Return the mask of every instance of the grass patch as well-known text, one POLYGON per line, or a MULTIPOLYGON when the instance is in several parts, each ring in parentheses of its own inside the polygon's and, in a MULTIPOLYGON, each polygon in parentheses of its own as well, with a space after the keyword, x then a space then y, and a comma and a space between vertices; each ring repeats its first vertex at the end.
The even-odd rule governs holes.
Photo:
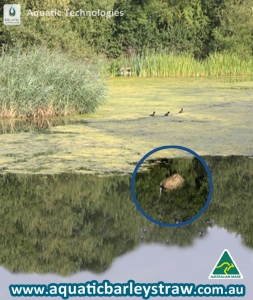
POLYGON ((101 78, 99 65, 90 61, 72 61, 68 55, 56 51, 52 52, 43 48, 39 48, 28 52, 22 52, 16 49, 3 54, 0 58, 0 117, 5 118, 11 118, 63 116, 77 114, 93 113, 98 107, 104 103, 107 93, 107 87, 105 81, 101 78))
POLYGON ((129 58, 122 58, 110 62, 109 71, 110 75, 113 76, 127 75, 145 77, 190 77, 213 76, 249 76, 253 74, 253 59, 252 57, 245 59, 236 54, 217 53, 211 54, 206 60, 199 60, 194 58, 193 55, 187 54, 183 54, 177 55, 165 53, 154 53, 156 52, 139 55, 135 55, 129 58), (130 68, 131 74, 128 74, 126 67, 130 68))

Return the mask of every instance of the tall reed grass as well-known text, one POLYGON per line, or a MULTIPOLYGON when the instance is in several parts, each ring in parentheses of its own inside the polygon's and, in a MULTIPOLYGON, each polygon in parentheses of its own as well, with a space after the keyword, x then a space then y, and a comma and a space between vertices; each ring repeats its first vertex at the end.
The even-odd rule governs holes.
POLYGON ((178 55, 161 53, 147 53, 149 54, 135 55, 129 58, 121 58, 116 61, 112 61, 110 64, 109 71, 111 76, 115 76, 124 75, 120 68, 123 66, 127 66, 131 68, 131 76, 150 77, 169 77, 190 76, 194 77, 201 76, 246 76, 253 75, 253 57, 247 59, 243 58, 236 54, 227 54, 213 53, 207 58, 203 60, 194 59, 193 55, 183 54, 178 55))
POLYGON ((107 92, 107 88, 105 80, 100 75, 100 66, 90 61, 74 61, 67 55, 60 52, 50 52, 42 47, 29 52, 22 52, 16 49, 3 54, 0 58, 0 117, 4 118, 25 117, 41 117, 56 116, 91 113, 95 111, 97 107, 103 104, 106 98, 107 92))

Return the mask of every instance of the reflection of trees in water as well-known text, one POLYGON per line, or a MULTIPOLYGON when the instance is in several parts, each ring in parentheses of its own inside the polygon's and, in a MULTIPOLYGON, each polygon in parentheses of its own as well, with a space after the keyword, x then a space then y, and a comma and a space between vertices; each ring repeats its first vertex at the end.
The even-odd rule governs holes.
POLYGON ((206 157, 206 161, 212 172, 214 184, 213 198, 211 202, 211 209, 209 210, 213 217, 212 217, 217 225, 226 229, 231 232, 235 232, 241 235, 244 243, 253 248, 253 168, 253 159, 248 158, 241 156, 230 156, 226 157, 206 157))
POLYGON ((46 133, 50 127, 67 125, 80 124, 85 124, 88 122, 81 119, 72 119, 68 117, 69 118, 37 118, 17 119, 1 120, 0 123, 0 134, 12 133, 25 132, 29 132, 31 131, 35 132, 46 133))
POLYGON ((253 222, 252 213, 253 209, 252 194, 253 160, 245 157, 204 157, 211 170, 213 176, 214 190, 213 198, 210 205, 204 215, 190 225, 179 228, 169 228, 159 227, 146 220, 136 209, 131 197, 130 186, 130 176, 122 176, 100 177, 93 175, 64 174, 58 175, 19 175, 9 174, 0 176, 0 234, 1 238, 0 249, 0 261, 2 265, 15 272, 59 273, 65 275, 82 270, 89 270, 95 272, 101 272, 110 266, 113 260, 120 255, 132 250, 141 242, 157 242, 171 245, 190 246, 197 236, 204 236, 207 232, 209 226, 217 225, 242 235, 243 240, 246 245, 253 247, 253 222))
POLYGON ((113 258, 133 248, 138 236, 138 229, 135 222, 142 218, 137 212, 129 191, 130 177, 100 177, 93 175, 86 175, 68 174, 40 176, 32 175, 22 176, 9 174, 2 177, 0 190, 2 203, 1 218, 2 241, 1 246, 1 263, 16 271, 46 272, 50 271, 65 274, 84 269, 100 272, 111 264, 113 258))
POLYGON ((198 159, 191 159, 176 158, 172 159, 162 159, 157 165, 156 160, 152 160, 147 172, 138 173, 136 177, 135 188, 136 196, 140 205, 145 212, 154 219, 164 223, 175 223, 175 221, 184 221, 192 218, 201 210, 206 202, 209 190, 209 183, 207 174, 204 167, 198 159), (162 180, 176 173, 180 174, 185 180, 184 186, 180 189, 174 192, 164 193, 159 201, 157 201, 159 194, 159 185, 162 180))

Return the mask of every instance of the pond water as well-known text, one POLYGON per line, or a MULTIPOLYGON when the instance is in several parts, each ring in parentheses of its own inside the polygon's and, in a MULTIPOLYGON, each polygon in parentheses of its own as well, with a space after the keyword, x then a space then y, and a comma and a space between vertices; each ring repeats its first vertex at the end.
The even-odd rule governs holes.
MULTIPOLYGON (((110 100, 97 114, 61 119, 45 120, 32 123, 17 121, 1 121, 0 150, 0 252, 1 298, 10 299, 7 285, 20 283, 81 282, 94 279, 108 279, 114 282, 122 282, 131 279, 141 282, 191 282, 196 283, 246 284, 248 299, 252 299, 253 241, 253 187, 252 183, 253 169, 253 115, 252 98, 253 80, 180 79, 117 78, 110 80, 110 100), (137 162, 151 149, 165 145, 178 145, 190 148, 203 157, 211 171, 213 179, 213 196, 210 205, 203 215, 190 225, 178 228, 159 227, 145 219, 136 208, 132 199, 130 185, 132 172, 137 162), (241 280, 209 282, 208 277, 222 252, 226 248, 230 251, 245 279, 241 280), (172 114, 168 117, 163 116, 169 109, 172 114), (148 117, 155 109, 156 117, 148 117), (183 106, 185 112, 177 114, 183 106)), ((180 163, 189 159, 176 152, 167 158, 180 163)), ((139 174, 154 174, 144 166, 139 174)), ((159 195, 159 181, 152 189, 159 195)))
MULTIPOLYGON (((191 246, 185 247, 179 247, 177 246, 169 247, 159 244, 146 244, 140 246, 133 251, 118 258, 114 262, 111 268, 105 272, 100 274, 96 274, 87 271, 74 274, 68 277, 62 277, 56 274, 39 275, 34 273, 30 274, 14 274, 0 267, 1 284, 0 282, 0 295, 1 299, 9 300, 14 299, 9 295, 8 288, 9 284, 39 284, 62 283, 79 283, 94 280, 101 282, 107 279, 114 283, 119 282, 127 282, 130 278, 140 283, 147 282, 154 283, 160 281, 175 283, 176 282, 183 282, 199 284, 221 284, 225 285, 232 284, 245 284, 247 289, 245 299, 250 300, 253 296, 252 280, 253 254, 251 250, 242 245, 241 237, 233 233, 229 233, 224 229, 213 227, 208 230, 208 234, 204 237, 200 237, 196 238, 191 246), (242 274, 245 277, 241 280, 216 280, 210 281, 208 278, 222 252, 228 248, 242 274)), ((209 297, 209 299, 221 299, 217 297, 209 297)), ((38 296, 36 299, 45 299, 38 296)), ((163 299, 159 297, 155 299, 163 299)), ((115 297, 110 298, 115 299, 115 297)))
POLYGON ((250 283, 245 274, 252 272, 249 268, 253 263, 252 257, 253 239, 253 220, 252 216, 253 206, 252 196, 253 192, 252 178, 253 172, 253 160, 244 156, 203 156, 214 177, 214 191, 211 203, 202 216, 188 226, 173 228, 160 227, 150 222, 142 216, 136 208, 132 199, 130 189, 131 175, 102 176, 87 174, 74 174, 66 173, 49 175, 37 174, 3 174, 0 178, 0 196, 1 200, 0 221, 1 235, 0 254, 0 263, 6 270, 2 269, 3 275, 9 273, 5 277, 15 283, 22 281, 31 283, 29 274, 38 273, 34 280, 42 282, 53 279, 66 282, 83 278, 118 278, 125 278, 132 273, 131 277, 146 280, 166 280, 195 282, 194 280, 208 283, 207 276, 201 277, 216 262, 224 247, 234 254, 238 266, 245 277, 245 282, 250 283), (135 270, 138 264, 128 267, 141 256, 145 257, 147 266, 143 269, 135 270), (128 272, 120 277, 114 274, 122 273, 122 269, 118 269, 116 261, 121 265, 121 257, 128 272), (165 277, 165 268, 160 273, 158 266, 166 262, 168 273, 165 277), (184 268, 178 267, 181 262, 184 256, 184 268), (66 277, 50 276, 45 274, 58 274, 66 277), (199 268, 199 258, 203 266, 199 268), (196 264, 194 270, 192 264, 193 260, 196 264), (149 263, 151 267, 146 275, 149 263), (214 240, 209 242, 209 235, 214 240), (201 250, 196 248, 196 242, 201 250))
POLYGON ((141 208, 149 216, 153 219, 164 224, 170 224, 184 222, 191 219, 201 211, 207 201, 209 192, 209 187, 210 185, 207 172, 206 171, 200 160, 194 157, 190 158, 176 158, 168 159, 164 158, 156 159, 148 159, 142 164, 146 163, 148 171, 137 172, 134 187, 136 198, 141 208), (175 184, 171 183, 171 179, 175 177, 180 178, 179 187, 173 188, 175 184), (165 188, 160 188, 160 197, 158 191, 158 186, 160 186, 160 181, 165 188), (172 190, 165 189, 166 184, 170 189, 172 186, 172 190))
POLYGON ((45 121, 40 121, 34 133, 33 125, 22 125, 18 122, 1 122, 2 132, 12 132, 12 134, 0 135, 0 163, 2 172, 28 173, 26 172, 49 174, 69 171, 84 173, 99 173, 112 172, 131 173, 133 169, 133 164, 140 160, 144 154, 157 147, 165 145, 178 145, 190 148, 200 155, 252 155, 253 135, 253 107, 252 103, 253 81, 232 81, 198 78, 116 78, 109 81, 110 95, 107 105, 101 107, 96 114, 73 118, 69 117, 61 121, 45 121), (57 125, 44 130, 38 135, 38 127, 46 128, 49 122, 57 125), (156 111, 156 117, 148 117, 154 110, 156 111), (168 110, 172 114, 168 117, 163 116, 168 110), (181 114, 177 114, 182 106, 185 111, 181 114), (60 125, 65 122, 70 125, 60 125))

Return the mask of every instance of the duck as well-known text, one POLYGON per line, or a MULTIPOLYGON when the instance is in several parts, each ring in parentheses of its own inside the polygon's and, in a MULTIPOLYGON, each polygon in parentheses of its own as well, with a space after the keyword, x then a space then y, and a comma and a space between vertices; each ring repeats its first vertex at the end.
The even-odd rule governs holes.
POLYGON ((181 111, 180 109, 179 113, 183 113, 183 108, 181 108, 181 111))
POLYGON ((155 112, 154 110, 153 114, 149 115, 153 117, 154 115, 155 117, 155 112))
POLYGON ((168 116, 170 113, 170 111, 169 111, 163 116, 168 116))
POLYGON ((184 185, 185 180, 184 179, 181 175, 177 174, 173 174, 173 175, 163 180, 160 184, 160 194, 159 198, 157 202, 160 200, 162 191, 171 192, 172 192, 180 188, 184 185))

